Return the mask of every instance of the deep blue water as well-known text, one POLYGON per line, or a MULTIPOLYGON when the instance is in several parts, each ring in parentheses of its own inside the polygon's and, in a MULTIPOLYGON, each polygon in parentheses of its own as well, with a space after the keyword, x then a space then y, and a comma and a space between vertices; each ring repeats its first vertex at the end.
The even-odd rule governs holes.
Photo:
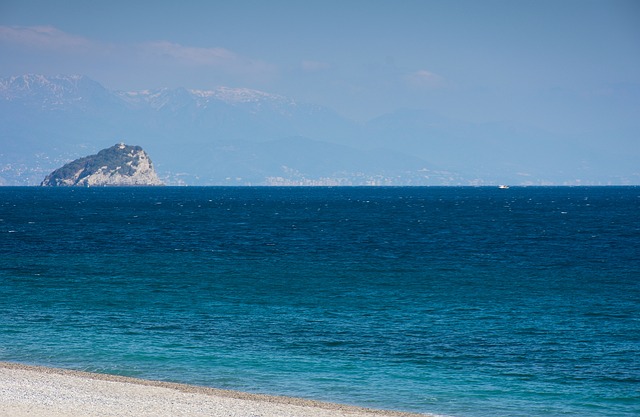
POLYGON ((422 188, 0 188, 0 360, 46 365, 263 393, 289 395, 372 407, 435 413, 460 417, 499 416, 640 416, 640 187, 422 188))

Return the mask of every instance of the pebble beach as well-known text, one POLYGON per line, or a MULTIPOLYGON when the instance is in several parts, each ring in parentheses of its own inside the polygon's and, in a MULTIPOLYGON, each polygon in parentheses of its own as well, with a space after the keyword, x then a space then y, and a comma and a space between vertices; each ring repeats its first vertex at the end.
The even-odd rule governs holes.
POLYGON ((0 417, 135 417, 167 416, 212 417, 348 417, 415 417, 424 415, 368 409, 303 399, 252 394, 190 385, 144 380, 126 377, 11 363, 0 362, 0 417))

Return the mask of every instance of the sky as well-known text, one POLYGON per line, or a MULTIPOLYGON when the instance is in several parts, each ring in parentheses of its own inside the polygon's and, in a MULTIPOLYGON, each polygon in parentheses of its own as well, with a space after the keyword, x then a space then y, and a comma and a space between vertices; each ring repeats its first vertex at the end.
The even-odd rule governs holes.
POLYGON ((477 123, 508 122, 571 135, 589 134, 618 135, 620 145, 638 148, 640 127, 640 1, 594 0, 500 0, 408 0, 236 1, 34 0, 0 0, 0 77, 24 74, 84 74, 114 90, 138 90, 164 87, 206 89, 221 86, 252 88, 330 107, 347 118, 362 122, 402 109, 423 109, 451 119, 477 123))

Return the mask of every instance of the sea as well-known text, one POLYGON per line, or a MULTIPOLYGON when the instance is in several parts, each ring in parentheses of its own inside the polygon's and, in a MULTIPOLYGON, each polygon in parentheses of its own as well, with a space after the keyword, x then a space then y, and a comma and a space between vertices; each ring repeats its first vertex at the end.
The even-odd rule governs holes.
POLYGON ((601 187, 197 187, 88 188, 0 187, 0 360, 199 385, 257 393, 291 396, 370 407, 457 417, 544 416, 640 416, 640 187, 601 187))

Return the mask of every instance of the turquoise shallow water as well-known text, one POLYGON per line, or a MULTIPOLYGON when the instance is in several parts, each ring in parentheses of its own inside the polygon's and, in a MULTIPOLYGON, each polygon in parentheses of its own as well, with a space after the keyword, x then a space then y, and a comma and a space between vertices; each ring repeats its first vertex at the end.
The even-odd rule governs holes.
POLYGON ((0 359, 264 393, 297 396, 367 406, 467 417, 494 416, 638 416, 640 410, 640 187, 518 188, 292 188, 124 188, 77 189, 0 188, 0 359))

